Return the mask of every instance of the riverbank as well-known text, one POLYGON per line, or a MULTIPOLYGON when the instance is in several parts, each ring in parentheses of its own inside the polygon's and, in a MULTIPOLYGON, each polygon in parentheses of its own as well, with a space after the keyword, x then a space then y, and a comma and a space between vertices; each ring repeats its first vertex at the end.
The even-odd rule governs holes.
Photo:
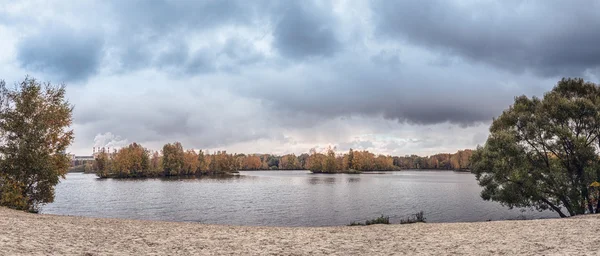
POLYGON ((482 222, 476 223, 450 223, 395 225, 375 225, 363 227, 260 227, 213 225, 190 223, 95 218, 32 214, 0 208, 0 255, 37 255, 41 254, 72 255, 95 255, 118 254, 133 255, 162 254, 179 255, 218 255, 222 254, 239 255, 311 255, 326 254, 349 255, 387 255, 392 254, 421 255, 474 254, 543 255, 594 255, 600 250, 600 215, 563 219, 482 222))

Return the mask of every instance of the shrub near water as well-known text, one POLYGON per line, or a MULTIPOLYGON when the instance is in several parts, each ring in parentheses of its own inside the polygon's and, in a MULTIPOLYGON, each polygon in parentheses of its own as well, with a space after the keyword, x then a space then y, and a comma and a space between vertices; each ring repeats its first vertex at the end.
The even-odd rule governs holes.
MULTIPOLYGON (((347 226, 362 226, 378 224, 390 224, 389 217, 390 216, 386 216, 382 215, 379 217, 371 220, 367 220, 365 223, 357 222, 353 222, 347 226)), ((419 212, 411 215, 405 218, 401 218, 400 220, 400 224, 408 224, 421 222, 424 223, 426 219, 424 216, 424 211, 419 212)))
POLYGON ((424 223, 426 219, 424 216, 424 212, 422 211, 419 212, 406 218, 404 218, 400 220, 400 224, 408 224, 420 222, 424 223))
POLYGON ((389 216, 385 216, 381 215, 380 217, 371 220, 367 220, 364 224, 359 222, 353 222, 348 226, 361 226, 379 224, 390 224, 389 220, 389 216))
POLYGON ((389 220, 389 216, 385 216, 385 218, 383 215, 375 219, 369 221, 368 219, 365 223, 365 225, 382 224, 390 224, 389 220))

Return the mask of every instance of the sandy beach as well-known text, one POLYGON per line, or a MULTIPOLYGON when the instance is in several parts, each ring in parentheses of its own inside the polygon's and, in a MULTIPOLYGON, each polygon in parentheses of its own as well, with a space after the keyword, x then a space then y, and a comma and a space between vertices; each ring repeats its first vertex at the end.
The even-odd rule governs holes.
POLYGON ((33 214, 0 208, 0 255, 223 255, 322 255, 326 254, 343 255, 499 255, 597 255, 600 250, 600 214, 575 218, 519 221, 502 221, 471 223, 436 223, 401 225, 377 225, 362 227, 260 227, 211 225, 192 223, 94 218, 33 214))

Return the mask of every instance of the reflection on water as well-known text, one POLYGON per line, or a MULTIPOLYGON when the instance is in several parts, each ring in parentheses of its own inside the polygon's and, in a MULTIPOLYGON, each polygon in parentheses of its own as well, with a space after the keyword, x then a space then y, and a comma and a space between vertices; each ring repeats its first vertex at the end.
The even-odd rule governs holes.
POLYGON ((355 177, 351 177, 346 180, 351 183, 356 182, 360 182, 360 178, 355 177))
MULTIPOLYGON (((204 179, 205 180, 221 181, 226 182, 233 180, 231 179, 250 178, 255 178, 251 176, 243 176, 239 175, 235 174, 237 175, 218 175, 192 176, 194 175, 186 176, 175 176, 165 177, 155 178, 164 181, 195 181, 204 179)), ((135 179, 138 180, 148 180, 144 178, 139 178, 141 179, 135 179)), ((130 180, 128 179, 119 179, 122 180, 130 180)))
POLYGON ((239 175, 227 177, 191 177, 144 179, 97 179, 94 175, 70 173, 56 188, 55 202, 44 207, 41 213, 89 216, 196 222, 220 224, 245 225, 306 226, 346 225, 354 221, 362 221, 382 215, 390 216, 391 222, 422 210, 429 222, 483 221, 489 220, 527 218, 556 217, 555 213, 530 211, 510 210, 496 203, 484 201, 479 197, 481 191, 472 174, 438 171, 405 171, 380 174, 312 174, 306 171, 243 171, 239 175))
MULTIPOLYGON (((313 185, 324 184, 333 184, 336 182, 336 178, 334 177, 328 177, 316 176, 321 174, 313 174, 308 180, 307 178, 308 183, 313 185)), ((322 174, 324 175, 330 176, 332 174, 322 174)))

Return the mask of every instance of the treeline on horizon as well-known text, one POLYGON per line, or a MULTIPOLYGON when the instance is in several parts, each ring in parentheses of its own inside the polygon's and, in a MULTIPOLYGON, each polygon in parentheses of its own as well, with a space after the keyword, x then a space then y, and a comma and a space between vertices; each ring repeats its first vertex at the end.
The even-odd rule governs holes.
POLYGON ((325 153, 319 153, 312 149, 308 155, 308 160, 303 167, 315 173, 359 173, 365 171, 391 171, 405 169, 432 169, 455 170, 465 170, 469 168, 469 159, 473 151, 468 149, 464 150, 460 150, 454 154, 442 153, 426 157, 422 157, 414 155, 399 157, 401 156, 377 155, 367 151, 355 151, 351 149, 346 154, 336 154, 332 148, 328 148, 325 153))
POLYGON ((235 173, 239 170, 309 170, 315 173, 356 173, 374 171, 391 171, 405 169, 465 170, 469 168, 469 159, 472 154, 472 149, 461 150, 453 154, 445 153, 424 157, 413 155, 401 156, 377 155, 368 151, 355 151, 351 149, 346 153, 338 155, 332 147, 321 153, 312 148, 309 153, 304 153, 299 155, 291 154, 280 156, 268 154, 231 154, 224 151, 216 151, 211 154, 202 150, 184 149, 180 142, 165 144, 160 153, 145 148, 139 144, 133 143, 113 153, 100 152, 93 163, 87 163, 84 169, 95 173, 101 178, 156 177, 218 175, 225 175, 235 173))

